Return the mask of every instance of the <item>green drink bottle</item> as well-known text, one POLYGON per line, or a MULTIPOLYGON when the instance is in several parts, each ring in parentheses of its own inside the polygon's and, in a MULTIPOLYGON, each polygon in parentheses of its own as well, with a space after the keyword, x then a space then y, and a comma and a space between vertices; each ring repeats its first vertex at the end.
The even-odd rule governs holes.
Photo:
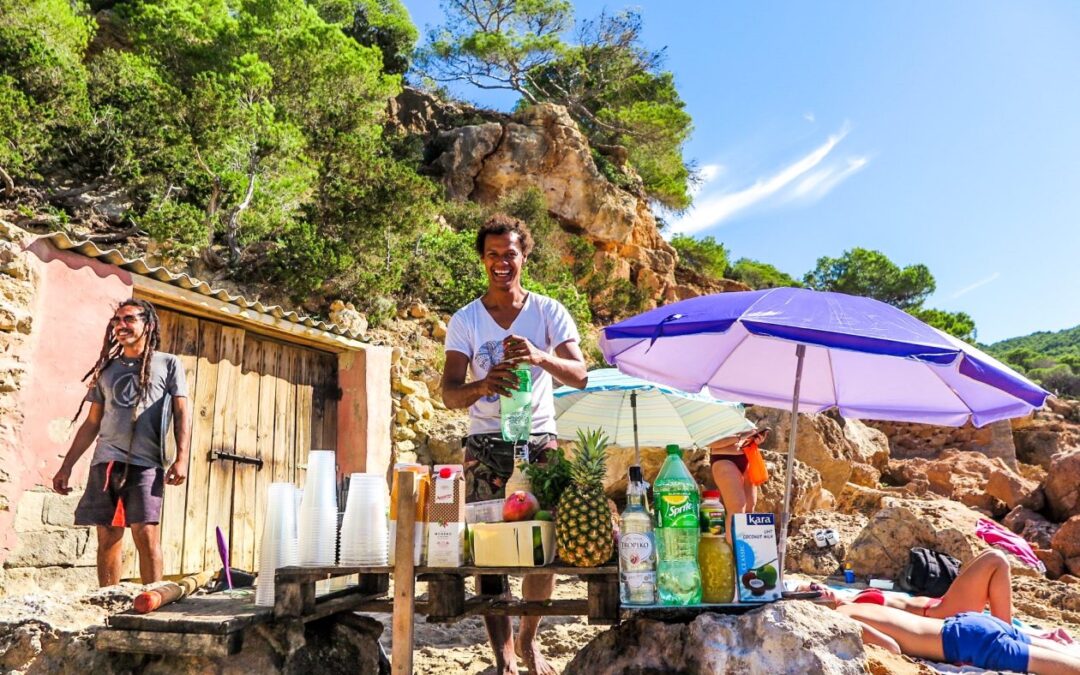
POLYGON ((531 372, 527 363, 518 363, 513 371, 518 379, 518 387, 508 396, 500 396, 500 412, 501 432, 503 440, 517 444, 528 442, 531 433, 532 415, 531 395, 532 387, 531 372))
POLYGON ((682 605, 701 604, 702 590, 698 551, 700 532, 699 509, 700 494, 696 481, 683 461, 681 449, 676 445, 668 445, 666 458, 654 484, 657 547, 658 551, 657 574, 657 587, 660 603, 668 605, 682 605))

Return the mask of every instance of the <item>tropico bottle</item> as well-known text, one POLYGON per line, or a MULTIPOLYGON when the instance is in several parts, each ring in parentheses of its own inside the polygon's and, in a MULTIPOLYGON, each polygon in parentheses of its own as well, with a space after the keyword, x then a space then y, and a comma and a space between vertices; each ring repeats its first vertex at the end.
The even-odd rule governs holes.
POLYGON ((643 479, 641 466, 630 466, 627 490, 627 504, 620 520, 619 560, 620 578, 620 600, 623 605, 650 605, 656 603, 656 549, 651 517, 646 509, 646 485, 643 479))
POLYGON ((720 491, 706 490, 703 494, 703 501, 700 508, 701 539, 699 545, 699 562, 702 584, 702 601, 706 603, 729 603, 733 601, 735 590, 735 573, 733 552, 725 537, 726 512, 720 501, 720 491))
POLYGON ((681 458, 682 452, 678 445, 668 445, 666 458, 654 484, 656 526, 656 538, 658 547, 657 584, 660 603, 667 605, 683 605, 700 604, 702 597, 701 577, 698 559, 698 548, 700 532, 699 513, 699 492, 697 483, 681 458))

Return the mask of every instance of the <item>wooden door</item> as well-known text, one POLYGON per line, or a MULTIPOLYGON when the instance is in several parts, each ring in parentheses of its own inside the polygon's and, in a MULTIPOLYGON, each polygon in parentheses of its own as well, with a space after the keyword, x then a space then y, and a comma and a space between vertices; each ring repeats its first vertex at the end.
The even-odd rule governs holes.
MULTIPOLYGON (((216 527, 220 526, 227 540, 233 567, 256 570, 269 483, 302 481, 310 448, 336 449, 337 357, 333 354, 280 342, 238 328, 168 310, 161 310, 161 350, 178 355, 186 371, 191 415, 191 448, 187 482, 183 487, 166 486, 161 526, 164 575, 186 574, 221 567, 216 544, 216 527), (262 466, 223 459, 209 459, 215 451, 262 460, 262 466)), ((125 553, 125 577, 139 576, 133 549, 125 553)))

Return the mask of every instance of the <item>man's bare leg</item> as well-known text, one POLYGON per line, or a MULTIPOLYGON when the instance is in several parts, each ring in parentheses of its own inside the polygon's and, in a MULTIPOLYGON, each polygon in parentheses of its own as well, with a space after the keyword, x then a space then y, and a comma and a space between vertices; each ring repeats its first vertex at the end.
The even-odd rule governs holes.
MULTIPOLYGON (((517 665, 517 659, 514 652, 513 632, 511 618, 507 616, 484 616, 485 626, 496 662, 495 668, 497 675, 514 675, 518 674, 517 665)), ((485 590, 489 593, 500 593, 496 589, 497 577, 489 577, 485 580, 489 583, 485 589, 484 575, 475 577, 476 590, 478 595, 485 590)), ((499 597, 509 599, 510 595, 507 587, 503 585, 504 591, 499 597)), ((505 576, 502 583, 505 583, 505 576)))
POLYGON ((101 588, 119 583, 122 567, 122 541, 125 527, 97 526, 97 551, 96 556, 98 581, 101 588))
POLYGON ((1032 644, 1029 648, 1029 656, 1028 671, 1040 675, 1080 675, 1080 658, 1058 651, 1032 644))
POLYGON ((163 575, 163 567, 162 554, 160 546, 160 526, 155 523, 140 523, 131 525, 132 534, 139 558, 139 565, 142 584, 147 584, 160 581, 163 575))
MULTIPOLYGON (((547 663, 540 651, 539 646, 536 641, 536 636, 542 616, 524 616, 520 618, 519 633, 516 645, 518 652, 529 669, 530 675, 557 675, 557 671, 547 663)), ((546 574, 525 575, 522 585, 522 595, 525 600, 547 600, 551 598, 554 588, 554 575, 546 574)))

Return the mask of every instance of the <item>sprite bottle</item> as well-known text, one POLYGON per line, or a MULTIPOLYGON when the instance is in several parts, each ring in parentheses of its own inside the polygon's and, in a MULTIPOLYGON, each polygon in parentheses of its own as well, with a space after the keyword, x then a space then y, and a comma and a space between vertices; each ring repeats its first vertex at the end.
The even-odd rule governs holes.
POLYGON ((500 396, 500 410, 501 432, 503 440, 516 444, 526 444, 530 438, 532 423, 532 388, 531 373, 528 363, 520 362, 515 367, 513 371, 518 380, 518 387, 511 392, 511 396, 500 396))
POLYGON ((698 559, 698 546, 700 533, 699 516, 699 490, 695 480, 683 461, 681 449, 676 445, 668 445, 667 455, 654 484, 657 547, 658 551, 657 574, 657 585, 660 604, 683 605, 700 604, 702 599, 701 577, 698 559))

